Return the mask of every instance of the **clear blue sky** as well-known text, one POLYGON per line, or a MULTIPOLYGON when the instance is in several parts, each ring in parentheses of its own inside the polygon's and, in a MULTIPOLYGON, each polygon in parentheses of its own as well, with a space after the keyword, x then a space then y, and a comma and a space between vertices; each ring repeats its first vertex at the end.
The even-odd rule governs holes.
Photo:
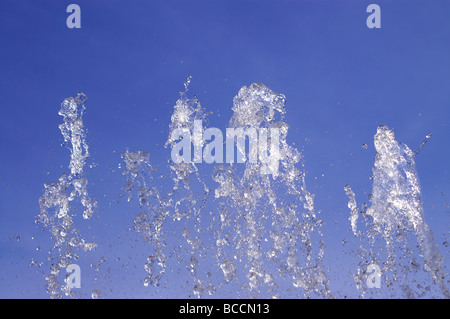
MULTIPOLYGON (((351 273, 350 253, 341 244, 343 240, 352 241, 344 185, 351 184, 361 203, 371 191, 370 176, 374 158, 373 136, 378 125, 385 124, 394 129, 397 139, 415 149, 430 131, 433 135, 416 160, 422 187, 426 221, 432 230, 448 271, 449 248, 441 243, 449 240, 450 136, 450 1, 375 1, 381 8, 382 29, 368 29, 366 8, 372 1, 120 1, 1 0, 0 5, 0 219, 0 296, 17 298, 46 297, 43 276, 49 269, 27 266, 31 260, 45 260, 50 235, 34 224, 44 183, 56 181, 61 174, 68 171, 69 151, 61 146, 62 138, 58 126, 63 120, 57 113, 63 100, 81 91, 88 96, 87 111, 84 118, 91 155, 89 162, 99 164, 92 169, 86 168, 91 196, 99 202, 99 208, 86 233, 95 237, 100 246, 96 254, 83 256, 82 269, 88 269, 104 255, 108 261, 98 273, 98 286, 105 297, 185 297, 187 288, 161 289, 158 294, 143 285, 146 246, 135 232, 127 230, 136 214, 136 207, 117 197, 126 181, 118 167, 124 149, 150 151, 154 164, 163 165, 170 156, 170 150, 164 148, 172 109, 188 75, 193 77, 189 92, 197 95, 204 108, 215 112, 210 116, 211 126, 225 128, 232 113, 232 99, 243 85, 261 81, 276 92, 287 96, 287 122, 290 126, 289 140, 304 151, 308 190, 315 194, 316 206, 325 222, 326 263, 330 268, 329 277, 332 291, 357 296, 351 273), (82 29, 68 29, 66 8, 72 2, 81 6, 82 29)), ((94 272, 86 270, 86 287, 94 286, 94 272)))

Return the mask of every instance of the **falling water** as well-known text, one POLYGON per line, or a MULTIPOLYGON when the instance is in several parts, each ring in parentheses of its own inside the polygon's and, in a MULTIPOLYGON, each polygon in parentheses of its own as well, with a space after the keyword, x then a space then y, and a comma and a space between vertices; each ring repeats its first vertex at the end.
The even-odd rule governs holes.
MULTIPOLYGON (((131 229, 140 234, 146 243, 146 256, 142 257, 142 268, 146 274, 142 284, 150 289, 169 288, 170 277, 184 277, 182 285, 189 297, 209 297, 228 288, 233 298, 283 298, 287 297, 334 298, 324 262, 326 248, 322 229, 324 224, 316 207, 314 195, 307 189, 303 154, 287 142, 289 127, 285 120, 286 98, 259 82, 242 87, 234 98, 228 128, 259 131, 259 145, 265 145, 269 154, 258 151, 257 161, 233 161, 225 163, 200 164, 207 142, 195 132, 209 128, 208 113, 196 97, 189 97, 190 76, 173 108, 166 148, 174 148, 181 138, 173 133, 181 131, 192 137, 194 161, 184 162, 173 156, 163 168, 149 151, 126 149, 123 155, 125 184, 122 188, 129 202, 139 205, 130 221, 131 229), (268 134, 275 129, 279 134, 268 134)), ((444 281, 441 256, 434 242, 432 233, 425 221, 420 188, 414 160, 426 141, 415 152, 395 140, 393 130, 380 125, 375 136, 376 157, 373 172, 373 188, 370 208, 365 204, 359 209, 355 194, 349 185, 344 188, 349 200, 351 230, 360 246, 356 253, 359 263, 354 274, 355 283, 362 297, 378 296, 366 286, 369 266, 373 264, 380 266, 384 286, 393 297, 398 287, 406 297, 421 297, 429 288, 425 273, 436 283, 444 297, 450 297, 444 281), (407 277, 420 272, 423 280, 407 277)), ((65 121, 59 127, 71 152, 70 173, 62 175, 57 182, 45 185, 44 195, 39 200, 41 211, 37 219, 50 231, 54 243, 49 255, 50 273, 46 278, 47 291, 52 298, 61 298, 61 292, 68 296, 76 297, 62 277, 61 270, 78 260, 80 251, 93 250, 97 245, 84 239, 78 230, 80 226, 74 219, 81 207, 83 220, 91 217, 97 205, 87 194, 87 180, 83 170, 89 155, 82 118, 86 96, 81 93, 74 98, 68 98, 63 102, 59 113, 65 121)), ((236 150, 249 159, 255 150, 237 142, 236 150)), ((92 298, 101 297, 100 291, 93 290, 92 298)))
MULTIPOLYGON (((393 130, 384 125, 378 127, 374 140, 376 155, 373 170, 373 187, 371 197, 371 207, 365 207, 359 212, 357 207, 355 195, 349 184, 344 188, 349 199, 348 207, 351 211, 350 221, 353 233, 360 238, 362 242, 360 252, 363 261, 359 264, 358 272, 355 276, 358 288, 362 291, 362 296, 366 294, 365 285, 366 269, 369 263, 378 264, 381 268, 386 288, 393 290, 397 285, 403 292, 405 297, 411 298, 424 296, 424 291, 430 290, 429 286, 425 287, 417 278, 420 271, 427 271, 434 282, 438 284, 445 298, 449 298, 449 292, 443 283, 445 275, 442 266, 443 257, 438 250, 431 231, 425 220, 419 180, 415 165, 415 155, 419 152, 414 152, 406 145, 396 141, 393 130), (363 216, 367 229, 365 234, 357 230, 357 220, 360 215, 363 216), (384 240, 384 244, 379 244, 380 237, 384 240), (419 249, 419 254, 416 253, 415 244, 419 249), (414 288, 409 282, 416 283, 414 288), (407 277, 413 275, 413 279, 407 277)), ((423 148, 424 142, 419 149, 423 148)))
MULTIPOLYGON (((241 89, 234 99, 233 114, 229 126, 233 128, 237 127, 264 129, 276 128, 280 130, 279 142, 281 146, 278 152, 271 151, 281 164, 278 173, 268 174, 264 169, 267 163, 247 163, 241 171, 237 165, 216 165, 212 178, 216 184, 210 185, 200 173, 195 163, 169 162, 173 185, 171 189, 164 191, 158 189, 150 179, 155 170, 151 166, 149 153, 139 151, 123 154, 126 165, 124 174, 129 176, 125 189, 130 195, 133 188, 138 188, 139 205, 145 207, 144 212, 135 218, 135 227, 155 249, 145 266, 149 276, 146 282, 157 284, 164 272, 164 259, 169 255, 164 252, 166 244, 164 240, 167 234, 163 231, 162 223, 170 223, 170 230, 181 226, 173 225, 182 223, 181 232, 185 240, 186 260, 177 255, 179 263, 186 262, 186 268, 193 279, 193 294, 200 297, 205 293, 211 294, 217 289, 206 279, 199 275, 200 261, 208 262, 204 256, 214 256, 221 274, 226 283, 235 282, 243 291, 241 296, 259 296, 280 297, 280 288, 275 279, 279 276, 291 281, 291 286, 299 290, 297 295, 309 296, 313 295, 325 297, 331 296, 326 275, 321 266, 324 250, 321 229, 322 222, 315 213, 313 195, 306 190, 305 177, 301 164, 302 154, 286 142, 288 127, 282 120, 285 113, 285 97, 275 93, 262 84, 256 83, 241 89), (205 242, 202 225, 208 225, 215 241, 205 242), (161 269, 154 275, 153 259, 161 269), (210 189, 214 189, 214 198, 209 198, 210 189), (284 195, 279 195, 277 190, 283 188, 284 195), (160 200, 163 192, 166 199, 160 200)), ((206 141, 195 136, 196 121, 207 122, 207 115, 197 98, 187 98, 190 77, 175 105, 171 119, 169 137, 166 146, 175 146, 176 140, 171 132, 181 129, 193 136, 194 156, 196 147, 201 149, 206 141)), ((205 274, 209 278, 212 271, 205 274)))
POLYGON ((226 279, 239 266, 229 261, 238 259, 237 254, 246 258, 241 260, 247 270, 248 287, 251 293, 259 296, 264 285, 268 287, 268 295, 272 297, 281 297, 276 277, 292 278, 291 285, 302 290, 304 296, 315 296, 326 297, 331 296, 326 276, 322 266, 324 247, 321 230, 322 222, 314 208, 314 196, 306 190, 304 170, 296 165, 302 162, 302 154, 286 142, 288 126, 283 120, 285 112, 285 96, 277 94, 261 83, 255 83, 247 87, 242 87, 233 101, 233 115, 228 126, 234 128, 238 127, 264 129, 278 128, 280 132, 279 140, 280 146, 279 150, 271 149, 271 155, 278 159, 280 164, 279 171, 273 174, 266 174, 263 163, 259 160, 255 163, 246 162, 243 172, 239 173, 239 168, 221 165, 215 168, 214 179, 219 185, 215 191, 215 198, 227 200, 220 202, 221 210, 230 215, 223 219, 220 236, 227 239, 227 245, 232 244, 235 248, 231 256, 223 257, 224 262, 220 265, 226 279))
POLYGON ((144 281, 144 286, 153 285, 158 286, 161 278, 165 270, 165 256, 163 250, 165 245, 163 227, 166 216, 166 205, 164 201, 161 197, 159 191, 155 185, 152 174, 154 170, 150 162, 150 153, 140 151, 130 152, 128 150, 122 156, 126 164, 126 168, 123 174, 129 176, 128 183, 123 188, 129 195, 128 200, 132 200, 133 190, 137 186, 139 205, 143 212, 138 214, 134 220, 134 225, 133 229, 142 234, 146 241, 148 241, 154 250, 148 257, 144 266, 145 270, 148 274, 144 281))
POLYGON ((83 209, 82 215, 83 219, 90 219, 97 205, 96 201, 90 199, 87 190, 88 182, 84 174, 83 169, 89 156, 88 146, 86 143, 82 117, 85 109, 84 103, 88 97, 80 92, 75 98, 68 98, 63 101, 59 113, 63 118, 64 122, 59 127, 64 138, 64 142, 71 152, 71 159, 69 164, 70 174, 62 174, 58 181, 44 185, 44 194, 39 198, 40 212, 36 221, 44 224, 44 228, 49 229, 54 242, 48 258, 50 265, 50 274, 45 278, 47 290, 51 298, 61 298, 60 291, 64 291, 65 295, 75 296, 68 284, 61 286, 59 276, 61 271, 79 258, 77 250, 90 251, 98 245, 93 242, 87 242, 79 233, 74 221, 77 212, 70 204, 76 200, 80 203, 83 209))
MULTIPOLYGON (((164 250, 165 243, 164 239, 167 234, 163 230, 163 223, 173 223, 184 224, 180 231, 185 241, 188 257, 183 259, 180 252, 177 257, 179 263, 184 263, 187 270, 193 281, 192 290, 195 296, 201 297, 205 290, 205 284, 209 288, 204 279, 200 278, 197 273, 197 266, 203 250, 203 245, 200 235, 202 231, 201 226, 202 212, 205 208, 204 203, 208 200, 209 189, 202 179, 195 164, 182 162, 178 163, 170 162, 169 167, 173 184, 171 188, 164 191, 157 188, 155 182, 151 181, 156 170, 152 168, 150 161, 150 153, 137 151, 131 153, 127 151, 123 156, 126 163, 126 169, 123 175, 129 175, 128 182, 124 189, 131 195, 133 187, 138 186, 140 206, 144 206, 144 212, 135 219, 135 229, 142 233, 148 242, 155 247, 155 252, 148 258, 144 268, 149 274, 144 283, 146 285, 152 284, 158 286, 164 271, 167 256, 172 254, 175 246, 173 239, 172 246, 168 246, 169 253, 165 255, 164 250), (194 193, 192 184, 199 184, 203 194, 194 193), (155 272, 155 262, 161 270, 155 272), (165 194, 163 199, 161 194, 165 194)), ((187 95, 190 77, 185 84, 185 92, 180 92, 180 96, 175 105, 171 120, 169 137, 165 146, 173 146, 176 141, 172 136, 172 132, 177 129, 182 129, 194 136, 193 144, 198 148, 203 147, 203 140, 196 137, 194 133, 194 124, 196 120, 206 121, 206 114, 196 98, 189 99, 187 95)))

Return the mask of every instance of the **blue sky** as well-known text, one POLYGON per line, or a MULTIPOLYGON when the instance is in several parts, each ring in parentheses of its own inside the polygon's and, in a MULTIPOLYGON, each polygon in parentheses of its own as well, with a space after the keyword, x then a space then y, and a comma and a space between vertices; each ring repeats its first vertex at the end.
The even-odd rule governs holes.
MULTIPOLYGON (((170 156, 170 150, 164 148, 172 109, 187 77, 192 74, 190 93, 196 95, 206 109, 215 112, 210 117, 210 126, 224 128, 232 114, 232 99, 243 85, 260 82, 287 97, 286 122, 291 126, 288 140, 304 151, 308 190, 315 194, 316 206, 326 223, 323 230, 329 258, 331 289, 346 294, 356 294, 347 255, 343 253, 342 240, 352 241, 344 185, 351 184, 360 202, 365 201, 372 188, 370 178, 374 157, 373 136, 378 125, 385 124, 394 129, 397 139, 415 150, 430 131, 433 135, 416 159, 422 189, 426 218, 448 268, 449 252, 443 242, 448 241, 450 179, 448 142, 450 135, 450 24, 448 18, 450 3, 446 1, 377 1, 381 8, 382 29, 368 29, 366 23, 368 1, 75 1, 81 8, 82 29, 68 29, 66 7, 74 1, 44 1, 2 0, 0 4, 0 91, 2 115, 0 119, 1 138, 0 175, 0 296, 17 298, 46 297, 43 276, 48 270, 28 266, 31 259, 45 259, 50 234, 34 224, 44 183, 56 181, 61 174, 68 171, 69 151, 61 146, 62 138, 58 126, 63 120, 57 113, 63 100, 82 91, 88 96, 84 121, 91 153, 90 163, 99 164, 91 169, 86 168, 90 195, 99 202, 99 209, 87 233, 96 236, 101 246, 92 258, 87 254, 82 261, 87 267, 107 255, 110 271, 99 271, 105 297, 153 297, 156 292, 142 288, 144 245, 136 233, 128 231, 137 209, 117 197, 126 181, 118 167, 124 149, 150 151, 153 162, 163 165, 170 156), (349 270, 344 274, 332 267, 334 262, 349 270)), ((185 296, 185 290, 178 288, 162 290, 158 296, 185 296)))

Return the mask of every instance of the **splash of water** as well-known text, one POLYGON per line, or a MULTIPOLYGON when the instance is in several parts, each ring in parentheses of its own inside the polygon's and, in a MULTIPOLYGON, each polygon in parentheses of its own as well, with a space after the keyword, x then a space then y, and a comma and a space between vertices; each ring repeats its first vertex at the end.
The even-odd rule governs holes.
POLYGON ((126 164, 126 168, 122 174, 129 176, 128 183, 123 188, 129 195, 128 200, 130 201, 133 195, 133 189, 137 187, 139 206, 143 213, 138 214, 134 220, 134 225, 133 229, 142 234, 145 240, 149 242, 154 249, 149 255, 145 264, 144 268, 148 275, 144 280, 144 286, 152 285, 159 286, 160 280, 165 271, 165 263, 166 257, 164 253, 165 240, 163 226, 167 215, 166 204, 154 182, 152 173, 156 170, 151 166, 150 159, 150 153, 141 151, 130 152, 127 150, 122 156, 126 164))
MULTIPOLYGON (((306 296, 331 296, 326 276, 321 264, 324 251, 321 229, 322 223, 314 209, 314 196, 306 190, 305 173, 297 166, 302 160, 302 154, 286 142, 288 125, 282 121, 285 111, 285 97, 272 91, 261 83, 255 83, 247 87, 243 87, 234 99, 232 108, 234 112, 229 124, 230 128, 280 129, 279 141, 281 148, 271 155, 281 162, 278 174, 268 174, 263 169, 265 163, 259 161, 239 166, 216 165, 211 179, 217 183, 210 187, 194 162, 168 163, 172 176, 173 187, 165 192, 144 181, 152 170, 149 159, 149 154, 141 151, 127 153, 123 156, 127 166, 125 174, 129 176, 128 183, 124 188, 129 193, 137 186, 140 199, 145 193, 145 213, 138 216, 138 229, 155 248, 165 234, 158 222, 158 243, 150 241, 155 218, 170 224, 170 229, 179 229, 185 241, 184 247, 187 254, 184 261, 179 253, 177 257, 179 263, 186 262, 186 267, 193 280, 193 294, 200 297, 204 294, 212 294, 217 288, 211 284, 211 272, 219 271, 227 284, 233 282, 247 291, 247 296, 262 296, 279 297, 281 288, 275 277, 283 277, 306 296), (217 268, 207 271, 201 261, 206 261, 213 251, 217 262, 217 268), (208 242, 203 234, 205 229, 203 225, 209 225, 206 230, 212 230, 214 241, 208 242), (205 212, 212 206, 216 207, 219 218, 205 212), (284 188, 285 195, 277 195, 279 188, 284 188), (215 188, 214 197, 209 197, 210 188, 215 188), (159 194, 167 194, 162 202, 159 194)), ((174 107, 166 146, 174 146, 177 140, 171 133, 175 130, 185 130, 193 139, 195 159, 195 147, 201 150, 205 142, 195 135, 195 122, 207 123, 207 115, 197 98, 187 98, 190 77, 174 107)), ((161 265, 168 254, 161 253, 165 249, 172 250, 162 244, 154 255, 161 265)), ((266 138, 270 145, 271 137, 266 138)))
MULTIPOLYGON (((287 142, 289 127, 284 119, 286 112, 286 97, 276 93, 260 82, 241 88, 233 100, 233 114, 228 124, 230 128, 253 129, 262 133, 266 146, 276 142, 279 146, 268 150, 274 161, 267 163, 260 159, 242 164, 221 164, 212 166, 212 173, 195 163, 205 145, 204 137, 196 135, 198 123, 204 123, 204 130, 208 124, 208 114, 197 99, 187 97, 191 80, 190 76, 173 109, 166 147, 172 147, 178 142, 173 131, 181 130, 193 136, 194 162, 178 162, 170 160, 168 166, 169 174, 159 174, 148 152, 127 150, 122 154, 127 182, 123 188, 130 202, 135 195, 139 207, 133 221, 132 229, 138 232, 148 244, 148 254, 142 263, 147 274, 143 282, 145 286, 166 286, 165 274, 168 270, 174 272, 173 258, 178 264, 174 266, 185 270, 190 280, 185 282, 195 297, 211 296, 219 288, 232 287, 233 297, 286 297, 288 291, 296 297, 310 297, 333 298, 323 263, 325 247, 322 230, 323 223, 314 203, 314 195, 307 190, 303 154, 287 142), (277 129, 280 135, 268 136, 270 129, 277 129)), ((392 130, 385 126, 380 126, 374 139, 377 152, 373 169, 373 185, 370 208, 365 203, 359 210, 355 194, 349 185, 345 186, 350 212, 349 220, 353 234, 361 241, 357 254, 360 259, 354 278, 363 298, 370 292, 365 287, 368 265, 374 263, 381 266, 385 286, 390 290, 399 287, 407 297, 425 296, 428 287, 422 287, 423 281, 407 278, 421 271, 431 277, 446 299, 450 296, 444 284, 443 259, 434 242, 433 235, 425 221, 419 181, 415 165, 415 157, 425 144, 426 139, 416 152, 396 141, 392 130), (421 249, 417 254, 416 245, 421 249)), ((45 186, 44 193, 39 201, 41 211, 37 218, 50 232, 54 241, 50 254, 50 274, 46 278, 46 288, 52 298, 62 298, 61 293, 76 298, 69 285, 61 285, 61 270, 78 259, 80 251, 90 251, 96 247, 95 243, 86 241, 75 226, 76 213, 81 207, 83 219, 90 219, 98 204, 90 199, 87 189, 87 180, 83 169, 89 154, 82 118, 86 96, 80 92, 76 97, 64 100, 59 113, 65 121, 59 127, 71 154, 70 173, 62 175, 57 182, 45 186)), ((248 159, 251 149, 247 151, 244 144, 235 145, 248 159)), ((102 297, 99 290, 92 290, 92 298, 102 297)))
MULTIPOLYGON (((415 155, 419 152, 414 152, 406 145, 396 141, 393 130, 383 125, 378 127, 374 140, 376 152, 375 162, 373 168, 373 185, 370 208, 361 210, 368 227, 365 237, 370 239, 370 243, 362 248, 364 258, 375 263, 383 262, 383 273, 386 273, 385 282, 388 288, 400 283, 402 289, 407 297, 414 297, 414 289, 407 284, 407 275, 420 271, 421 265, 432 277, 433 281, 438 283, 443 295, 448 299, 450 295, 444 284, 445 275, 442 266, 443 257, 438 250, 433 238, 433 234, 425 220, 419 180, 415 165, 415 155), (376 251, 376 244, 377 236, 381 236, 385 242, 386 258, 382 261, 383 249, 376 251), (420 257, 416 256, 413 248, 409 247, 414 241, 414 236, 420 251, 420 257)), ((344 189, 349 198, 348 206, 351 210, 351 224, 353 232, 357 237, 362 235, 357 230, 358 211, 354 192, 348 184, 344 189)), ((362 266, 367 264, 362 263, 355 278, 359 288, 363 289, 364 270, 362 266)), ((423 147, 424 141, 419 150, 423 147)))
MULTIPOLYGON (((279 173, 270 175, 262 170, 263 165, 261 161, 254 163, 246 162, 244 172, 239 176, 239 169, 222 165, 215 168, 214 180, 220 184, 215 191, 216 198, 224 198, 228 201, 222 204, 223 210, 236 212, 230 217, 234 222, 222 217, 221 229, 229 228, 225 236, 222 230, 221 237, 230 238, 236 249, 241 249, 248 262, 245 266, 248 270, 247 277, 249 291, 258 295, 265 284, 268 288, 268 292, 271 297, 279 297, 278 287, 276 277, 292 278, 291 284, 297 288, 302 288, 304 296, 315 294, 322 297, 331 297, 326 275, 322 267, 322 261, 325 245, 321 238, 322 221, 318 219, 314 207, 314 196, 306 190, 305 172, 296 166, 302 160, 302 154, 286 142, 288 126, 283 120, 285 112, 285 96, 274 92, 262 83, 255 83, 242 87, 234 99, 232 109, 234 113, 228 126, 261 129, 277 128, 280 132, 279 140, 280 146, 279 150, 269 149, 280 164, 279 173)), ((224 256, 224 262, 220 265, 227 279, 237 266, 229 263, 234 256, 224 256)))
MULTIPOLYGON (((163 190, 158 189, 153 180, 153 172, 157 170, 152 168, 149 153, 140 151, 130 153, 127 151, 123 156, 126 163, 126 169, 123 175, 129 175, 128 184, 123 188, 131 195, 133 187, 137 186, 140 200, 140 206, 144 207, 144 213, 139 215, 135 220, 135 229, 142 233, 151 246, 155 247, 155 252, 148 258, 144 268, 149 274, 144 283, 146 285, 153 284, 157 287, 163 275, 168 254, 164 253, 165 246, 164 239, 166 233, 163 229, 164 223, 180 223, 184 222, 185 227, 180 231, 187 245, 188 256, 185 261, 185 267, 193 279, 193 293, 200 298, 205 289, 205 281, 197 275, 198 258, 204 248, 200 239, 202 211, 205 207, 202 203, 207 201, 209 189, 203 181, 195 164, 182 162, 176 163, 171 161, 169 165, 173 184, 172 188, 165 192, 166 196, 162 198, 163 190), (192 187, 196 182, 203 191, 203 195, 199 197, 192 187), (155 262, 159 267, 160 271, 155 271, 155 262), (143 205, 142 201, 143 197, 145 201, 143 205)), ((194 124, 197 120, 206 121, 206 115, 197 98, 188 99, 187 94, 191 76, 185 84, 185 92, 180 92, 180 96, 175 105, 171 119, 169 136, 165 147, 172 146, 177 142, 172 133, 176 130, 186 130, 189 134, 194 136, 194 146, 198 149, 202 148, 204 141, 194 134, 194 124)), ((182 264, 181 253, 177 257, 182 264)))
POLYGON ((168 196, 174 200, 174 213, 173 217, 175 221, 180 221, 184 218, 184 227, 182 231, 182 235, 188 245, 187 252, 186 268, 193 280, 193 291, 194 295, 200 298, 204 293, 211 294, 215 287, 209 286, 199 273, 199 261, 204 253, 207 249, 200 236, 202 232, 202 221, 205 204, 208 199, 210 191, 195 164, 196 159, 202 159, 202 149, 205 142, 202 136, 196 133, 200 129, 195 126, 202 122, 202 130, 206 128, 208 121, 208 115, 202 107, 198 98, 188 98, 187 95, 192 77, 190 75, 184 85, 185 91, 180 93, 180 97, 175 104, 169 128, 170 129, 166 146, 173 146, 175 142, 173 134, 173 129, 181 129, 187 131, 192 138, 192 142, 194 146, 194 161, 189 163, 182 162, 178 163, 171 161, 169 167, 172 173, 173 186, 168 196), (197 192, 193 191, 196 188, 197 192))
POLYGON ((37 217, 36 221, 44 224, 44 228, 49 229, 53 239, 53 247, 50 253, 49 260, 51 265, 50 274, 45 278, 47 290, 51 298, 61 298, 60 289, 68 296, 76 297, 68 284, 61 286, 59 278, 60 271, 79 258, 77 250, 89 251, 98 246, 93 242, 87 242, 79 233, 75 225, 74 218, 76 214, 70 204, 76 200, 80 202, 83 208, 83 219, 90 219, 97 205, 96 201, 90 199, 87 190, 88 182, 83 171, 84 166, 89 155, 82 118, 85 108, 84 103, 87 98, 85 94, 80 93, 74 98, 68 98, 63 101, 59 113, 63 118, 64 122, 59 126, 65 142, 71 153, 71 159, 69 164, 70 174, 62 174, 58 181, 44 185, 44 194, 39 198, 40 213, 37 217))

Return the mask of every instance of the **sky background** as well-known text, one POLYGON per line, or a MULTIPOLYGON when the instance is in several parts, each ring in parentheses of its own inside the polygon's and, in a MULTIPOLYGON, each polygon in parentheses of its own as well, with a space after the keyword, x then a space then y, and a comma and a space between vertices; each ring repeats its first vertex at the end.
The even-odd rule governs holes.
POLYGON ((47 298, 43 278, 49 269, 28 266, 31 260, 45 260, 50 234, 35 223, 44 184, 56 181, 68 168, 70 153, 61 144, 63 139, 57 126, 63 121, 58 113, 62 100, 83 91, 88 97, 84 119, 93 168, 85 168, 90 196, 98 201, 98 210, 85 231, 100 243, 96 253, 83 255, 80 262, 86 287, 99 286, 103 297, 186 297, 186 289, 178 287, 156 291, 142 286, 146 247, 138 234, 130 230, 137 207, 117 198, 127 181, 118 165, 122 162, 120 155, 125 149, 150 151, 153 162, 164 166, 171 152, 163 147, 167 138, 172 110, 187 77, 191 75, 190 93, 196 95, 205 109, 215 112, 210 117, 210 126, 225 128, 232 114, 232 100, 242 86, 258 81, 287 97, 286 120, 290 127, 288 140, 304 152, 308 191, 315 193, 315 204, 326 224, 323 228, 331 290, 341 295, 357 295, 352 276, 351 254, 342 242, 353 242, 344 185, 351 184, 360 205, 371 191, 370 175, 374 159, 373 137, 378 125, 385 124, 394 129, 397 139, 416 150, 429 132, 433 135, 416 159, 422 189, 426 221, 434 233, 436 243, 444 258, 445 271, 449 266, 449 238, 450 148, 450 36, 450 1, 376 1, 381 8, 381 29, 368 29, 366 7, 374 1, 249 1, 110 1, 1 0, 0 8, 0 298, 47 298), (71 2, 81 6, 81 29, 68 29, 66 8, 71 2), (102 256, 107 260, 96 273, 90 265, 98 263, 102 256))

